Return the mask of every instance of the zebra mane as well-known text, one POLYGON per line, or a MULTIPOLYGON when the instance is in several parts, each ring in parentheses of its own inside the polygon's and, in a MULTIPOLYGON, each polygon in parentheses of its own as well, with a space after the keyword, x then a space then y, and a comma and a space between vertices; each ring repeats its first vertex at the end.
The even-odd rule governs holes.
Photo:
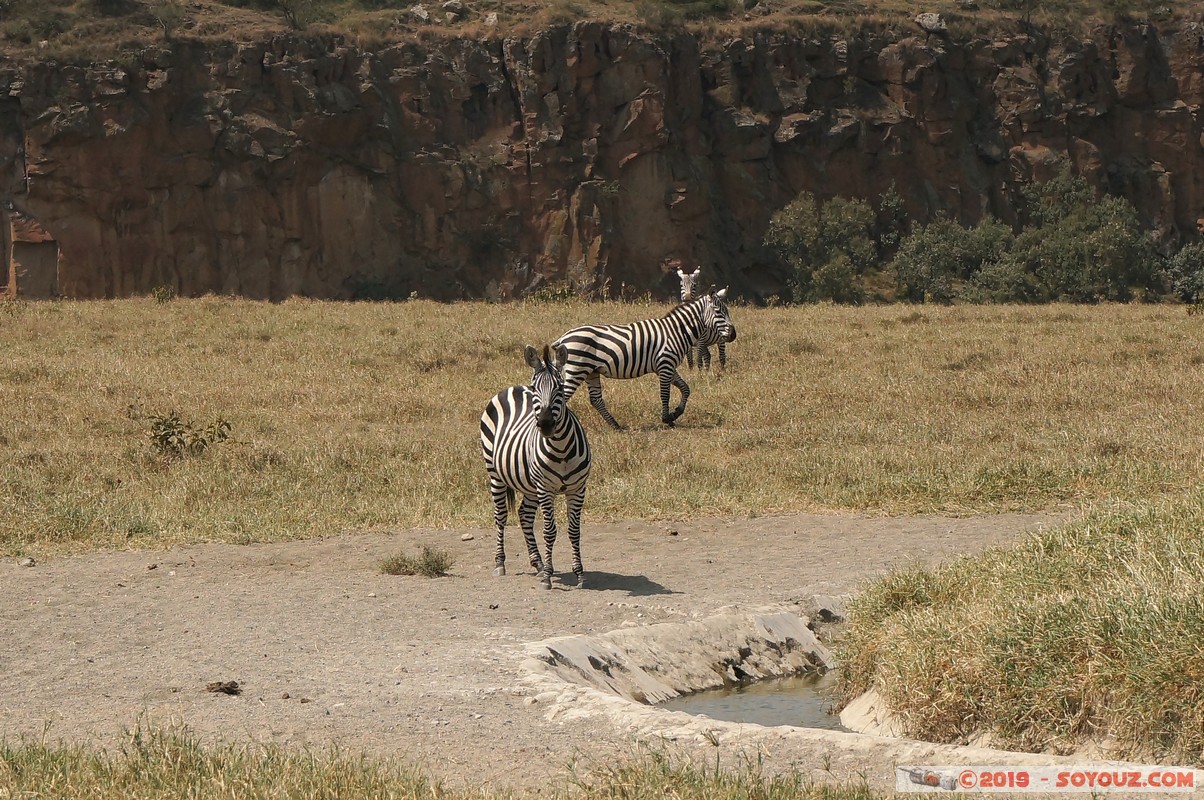
POLYGON ((695 338, 701 335, 704 315, 704 308, 708 302, 714 303, 709 294, 704 294, 691 300, 680 303, 664 315, 662 319, 672 321, 688 329, 695 338))
POLYGON ((702 294, 690 300, 681 302, 664 315, 662 318, 665 319, 687 315, 692 315, 695 308, 700 316, 707 300, 713 301, 709 294, 702 294))

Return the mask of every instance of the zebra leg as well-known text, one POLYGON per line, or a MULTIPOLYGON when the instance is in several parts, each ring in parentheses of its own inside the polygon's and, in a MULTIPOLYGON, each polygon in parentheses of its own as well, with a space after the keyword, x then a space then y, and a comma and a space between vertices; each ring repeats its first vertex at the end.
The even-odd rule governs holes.
POLYGON ((593 373, 586 381, 591 405, 598 411, 605 421, 611 425, 615 430, 622 430, 621 426, 612 416, 607 408, 603 399, 601 380, 599 375, 593 373))
POLYGON ((566 495, 568 523, 568 533, 573 552, 572 568, 577 578, 577 588, 585 588, 586 582, 581 558, 580 543, 580 518, 585 496, 585 486, 583 485, 574 492, 566 495))
POLYGON ((523 531, 531 565, 539 574, 543 569, 543 562, 540 555, 534 530, 536 516, 538 505, 534 498, 524 496, 522 503, 519 509, 520 523, 523 531))
POLYGON ((725 369, 727 361, 726 350, 726 342, 719 342, 718 347, 719 359, 721 367, 725 369))
POLYGON ((689 386, 675 369, 670 367, 659 372, 662 410, 662 421, 667 425, 671 426, 684 412, 690 391, 689 386), (670 386, 676 386, 681 394, 681 403, 673 412, 669 412, 670 386))
POLYGON ((495 509, 496 540, 494 576, 504 576, 506 572, 505 568, 504 531, 508 516, 508 508, 510 500, 508 488, 499 480, 491 476, 489 482, 490 490, 495 509))
POLYGON ((700 368, 709 370, 711 363, 711 354, 708 346, 702 345, 700 344, 698 348, 699 351, 698 355, 700 368))
MULTIPOLYGON (((694 348, 687 348, 686 356, 688 365, 690 369, 694 369, 695 367, 694 348)), ((701 360, 699 363, 701 364, 701 360)))
POLYGON ((685 411, 685 401, 690 399, 690 384, 685 382, 685 378, 681 376, 675 369, 668 381, 661 377, 661 417, 667 425, 672 425, 685 411), (669 383, 676 387, 681 394, 681 404, 669 414, 669 383))
POLYGON ((554 572, 552 553, 554 544, 557 536, 557 531, 554 513, 554 496, 550 493, 545 491, 540 494, 539 505, 544 521, 544 540, 546 555, 540 575, 541 581, 546 589, 550 589, 552 576, 554 572))

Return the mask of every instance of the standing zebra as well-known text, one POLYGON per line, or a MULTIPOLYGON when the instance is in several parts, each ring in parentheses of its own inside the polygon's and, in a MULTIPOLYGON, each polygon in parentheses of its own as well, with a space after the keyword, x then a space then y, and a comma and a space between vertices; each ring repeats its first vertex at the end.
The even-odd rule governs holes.
POLYGON ((722 297, 712 293, 677 306, 662 318, 635 322, 623 325, 588 325, 569 330, 552 345, 567 348, 567 361, 564 371, 564 395, 570 399, 583 382, 587 384, 591 404, 613 428, 622 429, 605 406, 600 378, 631 379, 653 372, 659 376, 663 423, 671 426, 684 412, 690 391, 688 385, 678 372, 678 365, 701 338, 713 336, 719 341, 733 341, 737 335, 722 297), (670 385, 678 387, 681 397, 680 405, 673 411, 669 411, 670 385))
POLYGON ((505 575, 504 531, 509 509, 513 508, 516 493, 522 494, 519 516, 531 563, 545 587, 550 589, 553 571, 552 552, 557 533, 554 511, 554 495, 566 495, 569 540, 573 549, 573 567, 578 587, 586 586, 580 552, 580 520, 591 463, 590 448, 582 425, 567 405, 563 372, 568 357, 565 348, 544 346, 542 356, 532 345, 525 348, 526 362, 535 370, 529 386, 511 386, 491 398, 480 419, 481 444, 494 505, 497 531, 494 575, 505 575), (537 505, 543 516, 546 559, 541 559, 534 531, 537 505))
MULTIPOLYGON (((698 368, 703 369, 709 369, 711 361, 711 355, 709 347, 717 344, 721 366, 726 368, 726 340, 712 334, 708 337, 705 333, 697 344, 698 358, 698 368)), ((681 283, 680 296, 683 303, 695 299, 695 288, 701 268, 699 267, 692 273, 688 274, 678 268, 677 273, 681 283)), ((687 360, 690 368, 694 368, 695 364, 693 349, 687 353, 687 360)), ((726 297, 727 287, 715 294, 722 299, 726 297)))

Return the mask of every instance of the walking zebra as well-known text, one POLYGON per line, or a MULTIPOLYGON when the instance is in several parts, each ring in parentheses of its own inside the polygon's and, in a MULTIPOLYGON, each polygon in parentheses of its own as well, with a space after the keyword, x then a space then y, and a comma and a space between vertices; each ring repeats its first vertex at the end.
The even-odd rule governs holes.
POLYGON ((622 429, 608 410, 603 399, 601 378, 629 379, 655 372, 659 379, 663 422, 671 426, 684 412, 690 391, 689 386, 678 372, 678 366, 700 338, 714 336, 717 341, 733 341, 737 336, 722 296, 706 294, 694 300, 677 306, 662 318, 639 321, 623 325, 587 325, 570 330, 559 338, 552 347, 567 347, 567 361, 564 371, 564 392, 566 399, 570 399, 583 382, 587 385, 591 404, 613 428, 622 429), (669 410, 670 386, 676 386, 681 394, 680 404, 673 412, 669 410))
MULTIPOLYGON (((698 364, 699 369, 709 369, 711 361, 710 345, 717 345, 721 367, 726 367, 726 341, 716 336, 708 336, 704 335, 697 344, 698 364)), ((699 267, 692 273, 688 274, 680 269, 676 270, 681 283, 680 295, 682 303, 687 302, 695 297, 695 287, 701 268, 699 267)), ((688 365, 693 369, 695 365, 694 353, 692 349, 687 354, 688 365)), ((716 293, 721 299, 726 297, 727 287, 716 293)))
POLYGON ((544 346, 542 355, 532 346, 525 347, 525 359, 534 371, 530 386, 512 386, 492 397, 481 416, 481 446, 494 505, 497 532, 494 575, 505 575, 504 529, 517 492, 522 494, 519 517, 531 563, 544 586, 550 589, 553 571, 552 552, 557 534, 553 501, 556 494, 566 495, 568 532, 573 551, 573 567, 578 587, 586 586, 580 552, 580 520, 591 463, 590 448, 582 425, 567 405, 563 373, 568 356, 565 348, 544 346), (546 558, 541 558, 534 531, 537 505, 543 514, 546 558))

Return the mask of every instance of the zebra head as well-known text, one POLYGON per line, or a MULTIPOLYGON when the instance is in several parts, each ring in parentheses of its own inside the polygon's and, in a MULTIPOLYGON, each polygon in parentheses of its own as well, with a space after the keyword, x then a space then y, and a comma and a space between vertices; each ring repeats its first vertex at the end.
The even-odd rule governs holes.
POLYGON ((725 300, 727 293, 727 287, 705 296, 711 301, 704 309, 703 322, 704 330, 712 330, 717 334, 713 340, 719 342, 730 342, 736 339, 736 328, 732 322, 725 300))
POLYGON ((550 437, 565 416, 566 410, 562 371, 568 359, 567 348, 563 345, 558 346, 554 353, 550 347, 545 345, 541 354, 534 346, 526 345, 525 356, 528 364, 534 371, 530 386, 534 396, 532 404, 536 419, 536 423, 542 435, 550 437))
POLYGON ((699 266, 693 273, 688 274, 679 268, 677 271, 681 284, 680 298, 682 302, 687 302, 695 298, 695 285, 700 273, 701 269, 699 266))

